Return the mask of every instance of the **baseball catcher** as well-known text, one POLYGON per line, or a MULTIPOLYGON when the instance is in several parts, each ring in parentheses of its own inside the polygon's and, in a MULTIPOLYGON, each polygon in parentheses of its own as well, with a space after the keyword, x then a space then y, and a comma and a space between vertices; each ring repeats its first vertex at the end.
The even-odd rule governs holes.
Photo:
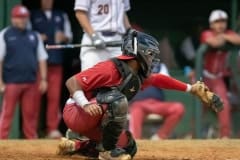
POLYGON ((122 47, 122 55, 112 59, 97 64, 91 68, 85 70, 71 77, 66 81, 66 85, 70 93, 70 97, 67 101, 63 113, 64 120, 68 128, 75 132, 87 137, 87 139, 72 139, 62 138, 58 147, 57 153, 61 155, 72 154, 76 153, 90 157, 94 157, 103 160, 129 160, 133 158, 137 151, 137 145, 130 132, 124 129, 127 121, 128 102, 140 89, 150 85, 165 89, 170 89, 179 91, 188 92, 198 97, 206 104, 217 112, 222 109, 222 103, 218 96, 211 92, 202 82, 198 82, 192 85, 184 83, 170 77, 160 74, 151 74, 151 66, 157 55, 160 54, 159 45, 156 39, 150 35, 132 30, 124 37, 122 47))

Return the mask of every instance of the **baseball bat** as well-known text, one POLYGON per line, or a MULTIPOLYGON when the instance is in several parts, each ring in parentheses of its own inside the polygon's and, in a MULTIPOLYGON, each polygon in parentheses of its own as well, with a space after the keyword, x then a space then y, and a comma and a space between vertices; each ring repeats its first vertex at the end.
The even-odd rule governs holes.
MULTIPOLYGON (((48 44, 44 47, 47 49, 61 49, 74 48, 89 47, 94 47, 94 45, 92 44, 65 44, 49 45, 48 44)), ((122 41, 109 41, 111 42, 106 42, 106 46, 109 47, 118 47, 122 45, 122 41)))

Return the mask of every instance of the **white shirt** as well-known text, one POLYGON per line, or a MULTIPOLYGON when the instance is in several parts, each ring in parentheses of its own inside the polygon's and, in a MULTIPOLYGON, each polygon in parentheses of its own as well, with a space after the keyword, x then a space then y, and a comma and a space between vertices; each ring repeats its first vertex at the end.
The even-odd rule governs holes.
POLYGON ((129 0, 75 0, 75 5, 74 9, 75 11, 79 10, 86 11, 88 14, 90 22, 92 26, 95 31, 110 31, 117 32, 121 34, 124 34, 126 30, 124 23, 124 16, 126 11, 130 10, 130 4, 129 0))
MULTIPOLYGON (((48 56, 43 44, 42 39, 41 41, 40 35, 38 35, 38 39, 37 54, 38 61, 45 60, 49 57, 48 56)), ((0 61, 3 61, 6 54, 6 43, 4 39, 4 35, 8 28, 3 29, 0 33, 0 61)))

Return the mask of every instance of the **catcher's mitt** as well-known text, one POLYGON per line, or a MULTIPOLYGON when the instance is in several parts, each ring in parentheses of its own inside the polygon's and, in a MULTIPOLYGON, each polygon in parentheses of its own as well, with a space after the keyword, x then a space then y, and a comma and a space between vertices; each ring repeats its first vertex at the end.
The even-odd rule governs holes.
POLYGON ((195 95, 205 104, 210 107, 216 112, 220 112, 223 108, 223 103, 219 97, 215 94, 209 90, 209 89, 203 82, 199 81, 195 82, 197 83, 192 84, 192 87, 190 92, 195 95))

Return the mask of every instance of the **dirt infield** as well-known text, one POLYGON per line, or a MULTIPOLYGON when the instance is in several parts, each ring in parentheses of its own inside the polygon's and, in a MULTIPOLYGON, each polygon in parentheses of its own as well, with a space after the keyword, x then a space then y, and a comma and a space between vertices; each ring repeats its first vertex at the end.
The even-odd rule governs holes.
MULTIPOLYGON (((136 156, 135 160, 240 160, 240 140, 165 140, 163 141, 154 142, 152 141, 138 141, 139 150, 136 156)), ((74 155, 75 156, 71 156, 63 157, 55 155, 55 151, 58 143, 58 141, 54 140, 10 140, 6 141, 0 141, 0 160, 83 160, 87 158, 74 155)))

